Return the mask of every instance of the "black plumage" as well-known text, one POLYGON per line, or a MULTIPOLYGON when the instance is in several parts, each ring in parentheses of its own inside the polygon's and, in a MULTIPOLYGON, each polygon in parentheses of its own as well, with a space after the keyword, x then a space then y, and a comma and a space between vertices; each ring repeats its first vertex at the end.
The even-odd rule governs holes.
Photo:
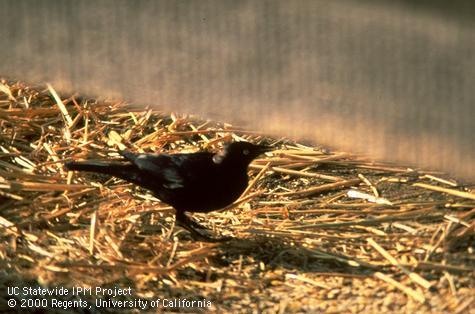
POLYGON ((69 162, 65 163, 66 169, 71 170, 94 172, 114 176, 133 183, 149 190, 159 199, 175 208, 177 222, 188 230, 197 238, 209 240, 214 240, 195 230, 204 228, 187 217, 185 212, 208 212, 226 207, 236 200, 246 188, 248 184, 247 168, 251 161, 259 155, 270 150, 270 146, 258 145, 246 142, 233 142, 217 153, 205 152, 178 154, 141 154, 122 151, 121 155, 125 158, 125 162, 95 161, 69 162))

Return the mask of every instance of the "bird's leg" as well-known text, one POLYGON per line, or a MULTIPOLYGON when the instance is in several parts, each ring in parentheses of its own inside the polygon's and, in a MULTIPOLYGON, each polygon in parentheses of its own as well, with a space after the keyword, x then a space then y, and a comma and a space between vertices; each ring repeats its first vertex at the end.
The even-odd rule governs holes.
POLYGON ((208 230, 206 227, 198 223, 192 219, 187 216, 186 214, 182 213, 181 216, 182 214, 184 218, 183 222, 189 223, 188 224, 188 225, 195 229, 208 230))
POLYGON ((198 240, 209 242, 218 242, 227 241, 231 239, 233 238, 231 237, 213 238, 206 235, 196 230, 197 229, 206 229, 205 227, 197 223, 189 218, 184 212, 180 211, 176 211, 176 222, 182 227, 189 231, 194 238, 198 240))

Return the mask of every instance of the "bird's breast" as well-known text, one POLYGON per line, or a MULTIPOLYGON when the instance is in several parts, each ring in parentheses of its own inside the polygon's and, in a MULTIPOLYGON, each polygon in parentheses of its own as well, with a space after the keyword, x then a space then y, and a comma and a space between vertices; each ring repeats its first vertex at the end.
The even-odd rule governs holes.
POLYGON ((223 176, 211 176, 202 180, 183 189, 178 199, 174 200, 175 204, 169 203, 177 209, 192 212, 209 212, 223 208, 233 203, 243 193, 247 186, 248 182, 247 174, 243 175, 233 175, 231 172, 223 176))

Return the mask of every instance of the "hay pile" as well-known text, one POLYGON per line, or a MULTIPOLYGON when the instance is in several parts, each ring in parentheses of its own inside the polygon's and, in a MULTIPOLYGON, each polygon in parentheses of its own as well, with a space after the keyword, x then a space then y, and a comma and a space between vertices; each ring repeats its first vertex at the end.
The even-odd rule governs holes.
POLYGON ((272 139, 256 133, 192 117, 164 113, 120 103, 81 98, 77 95, 59 96, 51 86, 29 87, 21 83, 2 81, 0 88, 0 284, 1 292, 0 311, 16 311, 24 298, 34 305, 23 310, 91 313, 116 312, 121 306, 128 312, 139 312, 137 300, 148 302, 147 311, 207 312, 211 311, 287 313, 292 312, 428 312, 467 313, 475 304, 475 258, 474 254, 475 198, 473 186, 464 186, 437 173, 372 162, 364 158, 307 146, 284 139, 272 139), (257 160, 250 166, 251 188, 228 210, 206 214, 193 214, 194 218, 218 234, 235 236, 235 240, 225 243, 205 243, 192 240, 187 232, 174 226, 174 210, 157 200, 146 191, 120 180, 95 174, 65 172, 62 166, 64 160, 119 158, 117 151, 123 149, 141 152, 190 152, 205 149, 219 149, 222 143, 233 139, 272 144, 276 150, 257 160), (132 293, 111 298, 125 303, 99 308, 95 300, 111 301, 107 295, 87 294, 59 296, 57 291, 51 296, 9 296, 11 287, 31 287, 66 288, 129 288, 132 293), (51 305, 52 299, 89 302, 87 308, 70 302, 71 308, 51 305), (11 309, 7 302, 11 298, 19 303, 11 309), (163 301, 151 306, 159 298, 163 301), (34 303, 36 299, 46 303, 34 303))

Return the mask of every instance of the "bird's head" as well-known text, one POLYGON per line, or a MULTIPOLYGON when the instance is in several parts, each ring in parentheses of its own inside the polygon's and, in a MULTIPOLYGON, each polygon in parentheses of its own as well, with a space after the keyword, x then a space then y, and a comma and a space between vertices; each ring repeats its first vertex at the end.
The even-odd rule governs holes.
POLYGON ((262 145, 258 145, 247 142, 232 142, 232 143, 225 145, 224 149, 213 156, 213 161, 217 164, 230 163, 238 165, 242 165, 247 166, 258 156, 273 149, 271 146, 262 145))

